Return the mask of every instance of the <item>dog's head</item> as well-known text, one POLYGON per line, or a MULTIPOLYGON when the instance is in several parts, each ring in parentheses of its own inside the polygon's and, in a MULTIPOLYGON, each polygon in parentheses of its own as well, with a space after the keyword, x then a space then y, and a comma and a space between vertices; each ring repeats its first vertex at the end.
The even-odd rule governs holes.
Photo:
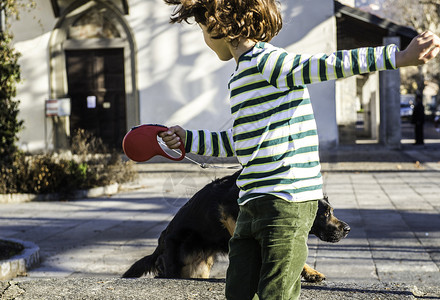
POLYGON ((323 241, 328 242, 335 243, 339 241, 347 236, 350 230, 349 225, 335 217, 333 213, 333 208, 330 204, 327 197, 322 198, 324 199, 319 200, 317 214, 313 225, 310 232, 316 236, 323 241))

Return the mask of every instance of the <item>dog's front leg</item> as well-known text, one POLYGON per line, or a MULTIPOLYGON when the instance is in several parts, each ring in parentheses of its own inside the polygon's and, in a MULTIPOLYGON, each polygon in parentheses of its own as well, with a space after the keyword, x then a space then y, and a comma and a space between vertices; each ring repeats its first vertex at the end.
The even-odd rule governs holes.
POLYGON ((210 275, 210 272, 214 263, 214 256, 210 256, 206 255, 202 252, 186 256, 184 260, 184 265, 181 271, 181 278, 199 278, 208 279, 210 275))
POLYGON ((325 280, 325 275, 317 271, 309 266, 310 265, 305 264, 302 271, 301 275, 307 282, 311 282, 316 283, 325 280))
POLYGON ((226 213, 225 210, 222 206, 219 207, 220 215, 220 221, 224 227, 225 228, 226 228, 232 237, 235 230, 236 224, 236 219, 232 216, 226 213))

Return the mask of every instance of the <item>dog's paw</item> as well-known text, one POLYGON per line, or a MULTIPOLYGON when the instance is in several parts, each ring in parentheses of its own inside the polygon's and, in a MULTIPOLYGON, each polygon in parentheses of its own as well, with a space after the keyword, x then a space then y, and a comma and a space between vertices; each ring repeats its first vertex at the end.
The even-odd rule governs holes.
POLYGON ((301 274, 305 281, 313 283, 317 283, 321 282, 326 279, 325 275, 319 272, 307 265, 305 265, 301 274))

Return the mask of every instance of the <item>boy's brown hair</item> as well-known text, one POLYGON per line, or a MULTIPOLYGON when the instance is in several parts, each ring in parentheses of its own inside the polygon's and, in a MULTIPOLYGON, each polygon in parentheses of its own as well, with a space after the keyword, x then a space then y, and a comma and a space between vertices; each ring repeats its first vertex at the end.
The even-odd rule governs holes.
POLYGON ((183 21, 189 23, 189 19, 193 17, 197 23, 201 24, 206 26, 212 38, 217 39, 228 38, 230 42, 236 41, 240 38, 244 38, 266 42, 270 41, 282 29, 282 18, 276 0, 164 0, 167 4, 176 5, 176 9, 171 18, 171 23, 179 23, 183 21))

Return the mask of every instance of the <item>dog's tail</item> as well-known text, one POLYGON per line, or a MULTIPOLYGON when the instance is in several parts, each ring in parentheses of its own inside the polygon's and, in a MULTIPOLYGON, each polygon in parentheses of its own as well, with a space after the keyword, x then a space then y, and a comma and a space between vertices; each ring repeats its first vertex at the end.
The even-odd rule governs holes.
POLYGON ((157 273, 157 269, 156 262, 158 257, 158 253, 155 253, 158 251, 156 251, 152 254, 144 257, 133 264, 122 276, 122 278, 136 278, 140 277, 145 274, 151 273, 155 274, 157 273))

